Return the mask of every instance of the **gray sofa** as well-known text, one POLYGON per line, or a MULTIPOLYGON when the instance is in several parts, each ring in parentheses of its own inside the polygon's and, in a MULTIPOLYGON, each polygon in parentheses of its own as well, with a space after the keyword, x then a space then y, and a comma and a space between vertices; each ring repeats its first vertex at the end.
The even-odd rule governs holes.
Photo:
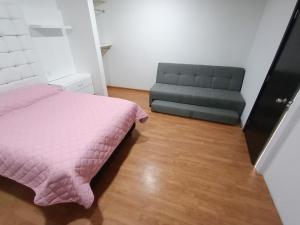
POLYGON ((165 113, 194 118, 207 120, 229 124, 238 124, 240 120, 240 116, 245 106, 245 102, 240 92, 244 77, 245 71, 243 68, 199 65, 178 64, 164 63, 159 63, 156 82, 150 91, 150 104, 152 111, 165 113))

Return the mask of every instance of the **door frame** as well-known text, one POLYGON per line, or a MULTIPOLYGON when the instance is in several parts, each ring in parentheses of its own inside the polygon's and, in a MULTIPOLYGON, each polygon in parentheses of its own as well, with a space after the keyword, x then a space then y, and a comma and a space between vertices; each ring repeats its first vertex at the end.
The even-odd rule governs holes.
POLYGON ((266 90, 267 83, 269 79, 270 75, 274 69, 274 68, 276 65, 284 48, 290 34, 292 30, 291 29, 295 22, 295 20, 300 13, 300 9, 299 7, 300 5, 299 0, 298 0, 292 14, 287 27, 285 31, 282 39, 279 45, 279 47, 276 53, 271 65, 265 78, 261 88, 258 94, 255 102, 251 110, 243 129, 244 130, 246 129, 250 119, 251 115, 253 112, 255 107, 257 106, 258 102, 257 100, 263 95, 265 88, 266 90))
MULTIPOLYGON (((292 129, 295 125, 296 113, 300 111, 300 96, 299 91, 295 97, 291 106, 285 113, 276 127, 271 136, 264 147, 254 166, 256 170, 259 174, 263 174, 266 169, 267 169, 268 165, 272 160, 276 154, 276 149, 278 150, 292 129), (299 110, 296 109, 299 108, 299 110)), ((248 122, 258 102, 259 97, 263 94, 268 82, 270 75, 277 63, 288 39, 292 29, 291 29, 295 22, 298 17, 300 18, 300 4, 299 0, 298 0, 296 4, 290 19, 287 27, 284 33, 283 38, 280 43, 279 47, 276 53, 267 75, 265 79, 261 89, 257 97, 254 105, 252 108, 246 123, 242 130, 244 130, 247 128, 248 122)))
POLYGON ((281 148, 285 141, 289 135, 293 130, 294 127, 296 126, 297 122, 300 122, 299 116, 300 114, 300 91, 299 91, 294 99, 293 103, 290 107, 288 111, 284 116, 277 127, 272 136, 268 142, 262 153, 259 157, 255 165, 255 170, 256 168, 257 173, 261 174, 265 174, 264 173, 273 159, 281 148))

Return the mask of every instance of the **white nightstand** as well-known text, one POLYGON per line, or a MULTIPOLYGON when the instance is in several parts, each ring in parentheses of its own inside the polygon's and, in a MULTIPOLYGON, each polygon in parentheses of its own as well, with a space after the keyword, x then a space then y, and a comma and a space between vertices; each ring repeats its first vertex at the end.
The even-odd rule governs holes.
POLYGON ((91 75, 87 73, 75 73, 77 74, 73 74, 48 82, 51 84, 61 86, 66 90, 85 93, 94 94, 94 90, 92 82, 91 75))

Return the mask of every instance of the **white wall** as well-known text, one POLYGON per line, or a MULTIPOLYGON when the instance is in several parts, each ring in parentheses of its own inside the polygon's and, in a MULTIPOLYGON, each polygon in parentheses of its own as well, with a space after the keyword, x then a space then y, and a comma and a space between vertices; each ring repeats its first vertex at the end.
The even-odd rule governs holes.
POLYGON ((74 29, 65 33, 60 30, 56 29, 31 30, 31 35, 34 41, 35 47, 44 70, 49 80, 55 79, 78 72, 89 73, 92 75, 94 89, 96 94, 107 95, 106 83, 105 79, 101 53, 99 47, 99 40, 95 15, 92 0, 5 0, 0 0, 0 2, 6 2, 19 4, 23 11, 28 24, 57 25, 71 25, 74 29))
POLYGON ((290 114, 291 114, 284 133, 282 133, 281 143, 278 143, 278 149, 274 148, 273 154, 276 154, 269 166, 264 173, 264 177, 279 213, 285 225, 296 225, 300 224, 300 197, 299 193, 300 187, 300 175, 299 177, 300 165, 299 161, 300 159, 300 141, 299 137, 300 131, 300 95, 298 95, 295 102, 292 106, 290 114))
POLYGON ((93 1, 91 0, 58 0, 57 2, 58 6, 62 13, 65 23, 70 25, 74 28, 68 35, 68 37, 73 55, 74 60, 77 73, 78 72, 87 72, 92 75, 93 83, 96 94, 107 95, 107 91, 102 58, 99 47, 100 45, 96 21, 94 10, 93 1))
POLYGON ((157 66, 158 62, 164 62, 187 63, 238 66, 244 66, 246 62, 266 1, 258 0, 169 0, 107 0, 103 7, 107 12, 97 20, 105 19, 105 22, 98 21, 101 38, 106 42, 111 41, 113 45, 105 57, 108 70, 110 85, 143 89, 149 89, 155 81, 157 66))
MULTIPOLYGON (((286 225, 293 225, 300 224, 300 216, 299 212, 300 206, 300 197, 298 194, 300 187, 300 179, 299 175, 300 167, 299 161, 300 157, 300 153, 299 149, 300 143, 299 137, 300 131, 300 95, 298 94, 293 104, 290 108, 277 128, 256 166, 256 169, 263 174, 269 190, 283 222, 286 225)), ((265 11, 260 25, 250 54, 246 66, 247 71, 242 90, 242 93, 246 100, 247 105, 242 116, 243 123, 245 124, 252 107, 273 60, 283 36, 294 8, 296 4, 296 0, 269 0, 266 5, 265 11)))
MULTIPOLYGON (((62 32, 58 30, 53 30, 56 32, 49 32, 49 30, 31 30, 31 35, 34 41, 36 51, 38 55, 44 70, 49 80, 51 80, 74 73, 75 69, 71 52, 68 39, 62 32)), ((56 1, 54 0, 14 0, 9 2, 14 2, 20 5, 24 14, 27 24, 63 25, 64 23, 61 13, 57 8, 56 1)))
MULTIPOLYGON (((106 13, 96 12, 96 18, 97 26, 99 33, 99 40, 101 44, 104 44, 111 43, 111 41, 109 27, 108 28, 109 21, 107 21, 108 18, 106 13)), ((105 49, 103 50, 102 51, 102 56, 105 73, 106 83, 109 84, 110 84, 110 71, 109 64, 110 54, 107 52, 110 52, 110 49, 105 49)), ((96 4, 95 7, 107 11, 107 4, 96 4)))
POLYGON ((246 106, 243 113, 241 119, 244 126, 253 106, 266 76, 272 63, 285 31, 291 16, 297 0, 268 0, 264 12, 263 16, 256 35, 255 40, 250 53, 245 67, 246 69, 246 73, 242 89, 242 94, 246 101, 246 106))

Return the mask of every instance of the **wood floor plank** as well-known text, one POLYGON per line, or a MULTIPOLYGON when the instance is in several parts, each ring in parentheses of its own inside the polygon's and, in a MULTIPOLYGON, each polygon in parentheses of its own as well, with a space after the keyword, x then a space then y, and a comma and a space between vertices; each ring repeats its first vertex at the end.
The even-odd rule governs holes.
POLYGON ((133 132, 118 148, 107 163, 92 181, 92 185, 95 195, 95 201, 91 209, 87 210, 75 204, 64 204, 48 207, 39 207, 32 204, 34 194, 31 190, 5 178, 0 178, 0 225, 20 224, 29 225, 43 224, 50 225, 176 225, 277 225, 281 223, 263 178, 255 173, 249 159, 243 133, 240 127, 220 124, 151 112, 148 103, 148 93, 144 91, 132 90, 109 87, 109 96, 124 98, 136 102, 146 110, 150 117, 146 124, 138 124, 133 132))

